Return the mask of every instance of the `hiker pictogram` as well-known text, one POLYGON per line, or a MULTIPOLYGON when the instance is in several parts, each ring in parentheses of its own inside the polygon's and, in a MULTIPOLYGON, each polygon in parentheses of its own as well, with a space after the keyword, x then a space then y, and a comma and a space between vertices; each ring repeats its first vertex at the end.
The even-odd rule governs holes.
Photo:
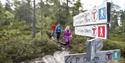
POLYGON ((98 26, 98 37, 105 37, 105 26, 98 26))

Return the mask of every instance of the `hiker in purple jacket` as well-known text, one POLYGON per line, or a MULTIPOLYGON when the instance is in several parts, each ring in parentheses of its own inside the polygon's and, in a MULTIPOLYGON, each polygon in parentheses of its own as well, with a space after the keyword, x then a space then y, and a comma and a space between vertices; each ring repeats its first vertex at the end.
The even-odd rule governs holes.
POLYGON ((69 26, 66 26, 65 30, 64 31, 64 40, 66 44, 66 48, 69 48, 72 35, 71 36, 71 31, 69 26))

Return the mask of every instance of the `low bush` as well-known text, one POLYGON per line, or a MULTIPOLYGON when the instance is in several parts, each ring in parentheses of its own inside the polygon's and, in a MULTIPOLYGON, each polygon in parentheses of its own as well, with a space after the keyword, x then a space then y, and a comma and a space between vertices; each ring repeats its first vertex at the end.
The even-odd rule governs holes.
POLYGON ((33 59, 39 57, 41 57, 47 54, 51 54, 55 52, 57 49, 58 51, 58 49, 57 45, 51 43, 51 45, 49 42, 45 41, 35 41, 34 45, 32 45, 32 44, 28 42, 24 42, 13 40, 6 42, 1 42, 0 45, 0 63, 19 63, 17 62, 33 59))
POLYGON ((125 58, 125 42, 116 41, 110 40, 108 40, 104 42, 104 46, 103 49, 106 50, 119 49, 120 49, 121 53, 121 56, 125 58))

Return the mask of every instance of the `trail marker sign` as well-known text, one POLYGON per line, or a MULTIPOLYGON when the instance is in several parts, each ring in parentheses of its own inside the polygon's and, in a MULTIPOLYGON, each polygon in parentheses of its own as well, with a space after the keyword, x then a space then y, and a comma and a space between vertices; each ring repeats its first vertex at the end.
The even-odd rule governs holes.
POLYGON ((110 10, 109 12, 110 8, 110 4, 108 2, 104 4, 97 7, 94 7, 94 8, 83 13, 81 13, 73 17, 73 26, 75 26, 75 34, 78 35, 86 36, 98 38, 103 39, 107 39, 108 37, 107 38, 108 34, 108 24, 110 21, 110 10))
POLYGON ((78 26, 89 25, 98 24, 102 24, 110 22, 110 5, 108 2, 105 4, 103 4, 97 7, 95 7, 92 9, 85 12, 80 13, 77 15, 73 17, 73 26, 76 26, 74 27, 78 26))
POLYGON ((107 33, 108 35, 107 30, 107 24, 100 24, 102 25, 97 25, 83 26, 75 27, 75 34, 77 35, 86 36, 98 38, 105 39, 107 39, 107 33))
POLYGON ((114 51, 112 54, 113 61, 114 60, 120 60, 120 51, 114 51))
MULTIPOLYGON (((101 63, 99 62, 107 62, 112 60, 119 60, 120 58, 120 50, 118 49, 113 49, 115 50, 110 50, 100 51, 96 52, 96 57, 95 55, 94 59, 91 60, 101 63), (115 52, 115 53, 114 54, 114 52, 115 52), (115 58, 116 59, 114 59, 114 58, 115 58)), ((66 56, 65 57, 65 63, 90 63, 90 61, 88 61, 87 56, 87 54, 85 53, 78 53, 76 54, 70 54, 66 56)))

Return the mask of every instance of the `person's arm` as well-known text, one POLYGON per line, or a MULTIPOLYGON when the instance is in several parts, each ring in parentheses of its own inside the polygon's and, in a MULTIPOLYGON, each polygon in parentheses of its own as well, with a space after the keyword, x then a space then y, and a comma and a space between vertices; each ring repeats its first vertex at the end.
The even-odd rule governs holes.
POLYGON ((63 31, 63 30, 61 26, 60 27, 62 33, 63 31))
POLYGON ((72 39, 72 33, 70 29, 70 36, 72 39))
POLYGON ((56 25, 54 32, 56 32, 57 27, 56 25))

